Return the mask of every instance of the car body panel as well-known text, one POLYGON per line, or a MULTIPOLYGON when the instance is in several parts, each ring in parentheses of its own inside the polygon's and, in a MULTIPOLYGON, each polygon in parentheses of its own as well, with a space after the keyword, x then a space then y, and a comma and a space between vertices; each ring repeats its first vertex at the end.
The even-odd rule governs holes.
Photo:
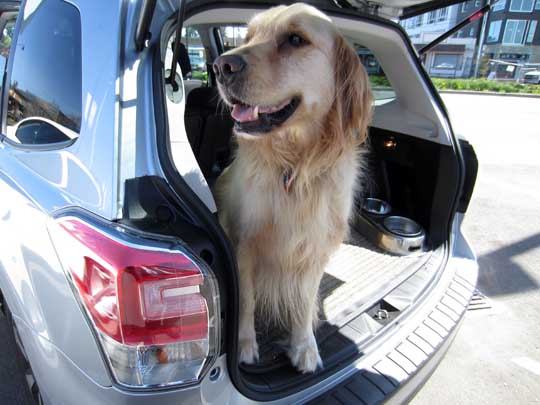
MULTIPOLYGON (((116 169, 119 161, 115 158, 117 134, 116 110, 118 101, 115 92, 118 74, 118 57, 119 41, 114 41, 120 29, 120 4, 116 3, 116 10, 108 0, 96 2, 71 1, 81 11, 82 47, 82 69, 83 119, 80 136, 72 145, 61 150, 30 148, 5 142, 0 144, 0 233, 2 252, 11 252, 0 257, 2 291, 15 318, 36 336, 54 345, 96 381, 103 385, 112 384, 90 328, 72 291, 49 237, 47 226, 51 213, 64 207, 79 206, 111 220, 116 214, 116 169)), ((40 2, 28 2, 24 18, 31 18, 33 12, 40 2)), ((28 342, 27 333, 22 340, 28 342)))
MULTIPOLYGON (((18 189, 11 188, 3 175, 0 184, 0 191, 3 202, 10 201, 10 207, 3 206, 3 215, 0 219, 0 243, 3 253, 0 258, 0 286, 13 315, 18 321, 34 334, 54 344, 97 381, 103 384, 110 384, 107 372, 101 359, 97 345, 90 328, 74 296, 58 257, 49 237, 47 224, 50 218, 43 210, 18 189)), ((25 193, 36 193, 35 189, 27 186, 25 193)), ((31 186, 37 182, 26 181, 24 185, 31 186)), ((40 179, 31 173, 29 179, 40 179)), ((21 338, 26 342, 26 337, 21 334, 21 338)), ((1 157, 2 164, 7 160, 1 157)), ((19 169, 16 173, 24 172, 19 169)), ((22 183, 24 179, 17 179, 22 183)))

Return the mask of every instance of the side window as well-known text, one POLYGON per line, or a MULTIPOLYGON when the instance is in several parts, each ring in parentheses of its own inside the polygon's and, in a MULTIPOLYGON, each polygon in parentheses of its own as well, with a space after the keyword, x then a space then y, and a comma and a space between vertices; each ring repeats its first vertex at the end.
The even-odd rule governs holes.
POLYGON ((222 40, 222 44, 224 52, 237 47, 243 44, 247 33, 247 27, 244 25, 233 25, 229 26, 223 26, 219 27, 220 35, 222 40))
POLYGON ((7 138, 16 143, 28 145, 44 145, 66 141, 76 138, 80 132, 82 111, 81 66, 81 32, 80 15, 76 7, 61 0, 42 0, 37 7, 30 2, 27 4, 13 51, 13 63, 9 80, 9 93, 7 109, 7 138))
POLYGON ((370 49, 367 48, 358 44, 353 44, 361 61, 368 74, 372 90, 374 101, 375 99, 375 105, 382 104, 391 101, 396 97, 395 93, 390 84, 380 64, 375 56, 370 49))
POLYGON ((202 43, 200 35, 197 29, 190 27, 182 28, 182 42, 185 46, 189 60, 189 65, 181 66, 184 78, 198 79, 206 82, 208 78, 207 69, 207 61, 205 49, 202 43))

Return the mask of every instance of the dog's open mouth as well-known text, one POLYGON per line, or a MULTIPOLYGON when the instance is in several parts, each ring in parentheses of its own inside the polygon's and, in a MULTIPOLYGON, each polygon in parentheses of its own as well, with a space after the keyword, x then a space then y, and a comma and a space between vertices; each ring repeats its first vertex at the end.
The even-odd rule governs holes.
POLYGON ((231 114, 235 122, 235 129, 242 132, 251 133, 264 133, 272 131, 276 127, 282 124, 291 117, 301 102, 299 97, 294 97, 271 107, 257 105, 253 106, 247 105, 236 99, 231 100, 233 107, 231 114))

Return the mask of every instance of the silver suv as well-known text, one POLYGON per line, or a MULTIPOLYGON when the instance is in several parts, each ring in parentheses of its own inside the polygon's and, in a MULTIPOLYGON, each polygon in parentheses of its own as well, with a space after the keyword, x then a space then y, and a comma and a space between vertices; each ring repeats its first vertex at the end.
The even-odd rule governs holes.
POLYGON ((477 164, 472 146, 453 134, 446 110, 402 28, 391 20, 419 14, 445 2, 381 0, 370 5, 354 1, 318 1, 313 4, 328 14, 351 43, 370 74, 376 100, 370 133, 369 182, 358 197, 358 212, 351 226, 351 235, 331 260, 320 289, 322 320, 316 336, 324 367, 311 374, 299 374, 287 361, 278 331, 259 329, 260 361, 254 365, 239 365, 237 347, 238 307, 237 263, 228 240, 218 222, 213 193, 214 182, 233 157, 230 114, 219 106, 213 70, 194 66, 190 75, 180 71, 191 55, 204 56, 208 65, 224 51, 241 43, 247 22, 255 13, 278 3, 271 0, 190 0, 182 3, 168 0, 115 1, 111 0, 0 1, 0 51, 4 72, 2 86, 0 156, 0 306, 7 339, 13 346, 14 373, 23 374, 12 381, 28 381, 23 391, 37 403, 55 404, 184 403, 354 403, 403 402, 413 395, 444 354, 456 332, 475 287, 477 272, 476 258, 459 229, 474 186, 477 164), (188 52, 178 53, 177 37, 188 52))

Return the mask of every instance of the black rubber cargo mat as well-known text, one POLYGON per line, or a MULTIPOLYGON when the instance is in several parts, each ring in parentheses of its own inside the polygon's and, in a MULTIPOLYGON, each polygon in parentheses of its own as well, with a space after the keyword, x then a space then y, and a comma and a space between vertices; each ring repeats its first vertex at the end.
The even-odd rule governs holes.
MULTIPOLYGON (((343 326, 359 315, 361 311, 365 310, 367 305, 409 277, 424 265, 431 256, 431 252, 410 256, 398 256, 387 253, 374 246, 353 229, 350 239, 341 245, 338 251, 332 256, 322 280, 319 292, 321 304, 321 320, 316 336, 319 345, 330 337, 343 326)), ((260 359, 256 365, 241 365, 242 369, 250 373, 261 374, 288 365, 288 359, 285 354, 287 342, 287 332, 269 328, 258 320, 256 325, 260 359)), ((345 346, 342 350, 349 350, 345 346)))

